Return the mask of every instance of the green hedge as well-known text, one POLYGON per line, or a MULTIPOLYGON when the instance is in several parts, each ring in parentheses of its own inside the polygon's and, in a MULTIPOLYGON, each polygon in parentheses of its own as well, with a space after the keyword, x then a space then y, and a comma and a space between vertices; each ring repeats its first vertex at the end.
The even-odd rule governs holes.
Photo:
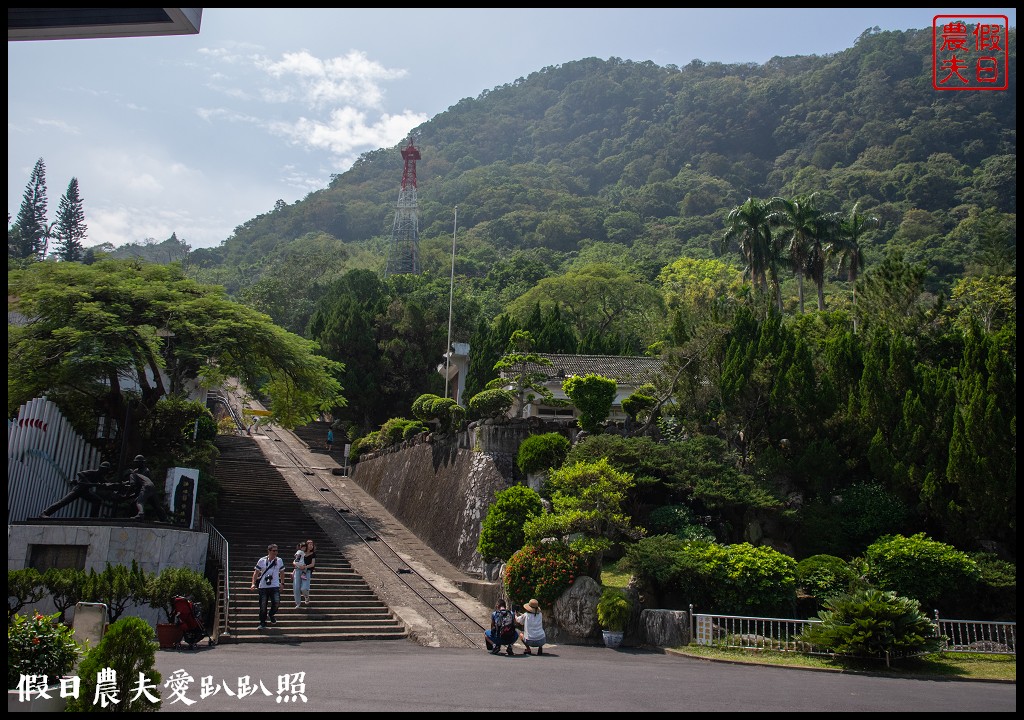
POLYGON ((565 436, 555 432, 529 436, 520 444, 517 454, 516 464, 522 472, 526 474, 541 472, 560 467, 568 454, 571 444, 565 436))
POLYGON ((748 543, 724 545, 703 541, 686 541, 668 534, 642 539, 628 547, 621 563, 658 601, 658 606, 669 609, 686 609, 691 603, 701 611, 728 614, 779 617, 793 617, 795 613, 796 591, 796 560, 767 546, 754 547, 748 543))
POLYGON ((495 500, 489 507, 482 524, 477 550, 486 561, 507 560, 524 545, 524 532, 523 527, 526 521, 541 514, 543 507, 540 496, 534 490, 522 485, 517 485, 496 493, 495 500))

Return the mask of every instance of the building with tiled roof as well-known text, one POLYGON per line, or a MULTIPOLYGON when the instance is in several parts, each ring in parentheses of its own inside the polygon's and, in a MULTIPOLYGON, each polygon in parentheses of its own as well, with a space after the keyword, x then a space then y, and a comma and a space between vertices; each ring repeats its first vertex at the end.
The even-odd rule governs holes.
MULTIPOLYGON (((613 401, 609 420, 616 421, 626 420, 627 416, 622 409, 622 401, 636 390, 640 385, 653 382, 662 369, 663 363, 661 359, 641 356, 570 355, 538 353, 539 356, 550 361, 552 366, 533 364, 527 365, 528 372, 544 373, 548 377, 544 384, 555 400, 566 401, 568 406, 548 405, 538 398, 527 405, 524 417, 559 418, 574 419, 578 414, 562 389, 563 382, 569 377, 595 374, 615 380, 617 385, 616 395, 613 401)), ((509 416, 520 417, 519 406, 513 406, 509 416)))

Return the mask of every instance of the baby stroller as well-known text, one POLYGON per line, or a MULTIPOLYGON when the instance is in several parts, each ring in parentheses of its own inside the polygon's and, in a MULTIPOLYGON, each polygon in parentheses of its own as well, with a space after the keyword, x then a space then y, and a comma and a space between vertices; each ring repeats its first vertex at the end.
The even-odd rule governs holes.
POLYGON ((202 623, 202 612, 201 605, 182 596, 176 596, 173 600, 173 605, 176 623, 183 633, 182 638, 189 648, 194 650, 203 637, 209 638, 209 646, 214 646, 215 642, 206 630, 202 623))

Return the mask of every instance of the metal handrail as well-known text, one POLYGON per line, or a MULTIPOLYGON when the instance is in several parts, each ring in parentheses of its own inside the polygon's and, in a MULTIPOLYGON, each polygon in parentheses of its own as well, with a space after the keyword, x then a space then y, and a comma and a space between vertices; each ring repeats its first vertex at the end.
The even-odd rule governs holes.
POLYGON ((225 632, 230 634, 230 578, 229 555, 229 544, 227 540, 205 516, 199 515, 199 530, 207 533, 209 538, 208 553, 213 555, 224 571, 223 589, 224 593, 223 611, 225 632))
POLYGON ((207 397, 208 401, 218 402, 224 405, 235 424, 238 429, 243 432, 247 431, 247 426, 241 413, 234 407, 226 396, 220 393, 210 392, 207 397))

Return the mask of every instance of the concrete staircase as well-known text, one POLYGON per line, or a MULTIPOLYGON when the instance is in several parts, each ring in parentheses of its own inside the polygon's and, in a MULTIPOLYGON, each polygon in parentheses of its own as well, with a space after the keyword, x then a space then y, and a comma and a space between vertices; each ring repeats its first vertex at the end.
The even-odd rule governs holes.
POLYGON ((294 429, 292 433, 308 446, 309 452, 319 459, 321 457, 325 460, 330 457, 339 467, 345 465, 344 448, 349 441, 342 431, 335 431, 335 440, 333 449, 329 452, 326 448, 326 438, 330 424, 322 421, 314 421, 308 424, 294 429))
POLYGON ((230 629, 224 628, 222 612, 221 642, 311 641, 322 640, 395 639, 408 637, 406 629, 351 566, 331 539, 313 519, 277 469, 272 467, 253 438, 222 435, 215 441, 221 453, 215 472, 222 489, 215 525, 228 541, 230 548, 230 629), (265 555, 267 544, 276 543, 289 573, 296 543, 310 538, 317 544, 317 565, 311 584, 311 604, 295 610, 290 576, 282 596, 276 624, 265 630, 257 630, 259 614, 257 591, 249 590, 255 563, 265 555))

